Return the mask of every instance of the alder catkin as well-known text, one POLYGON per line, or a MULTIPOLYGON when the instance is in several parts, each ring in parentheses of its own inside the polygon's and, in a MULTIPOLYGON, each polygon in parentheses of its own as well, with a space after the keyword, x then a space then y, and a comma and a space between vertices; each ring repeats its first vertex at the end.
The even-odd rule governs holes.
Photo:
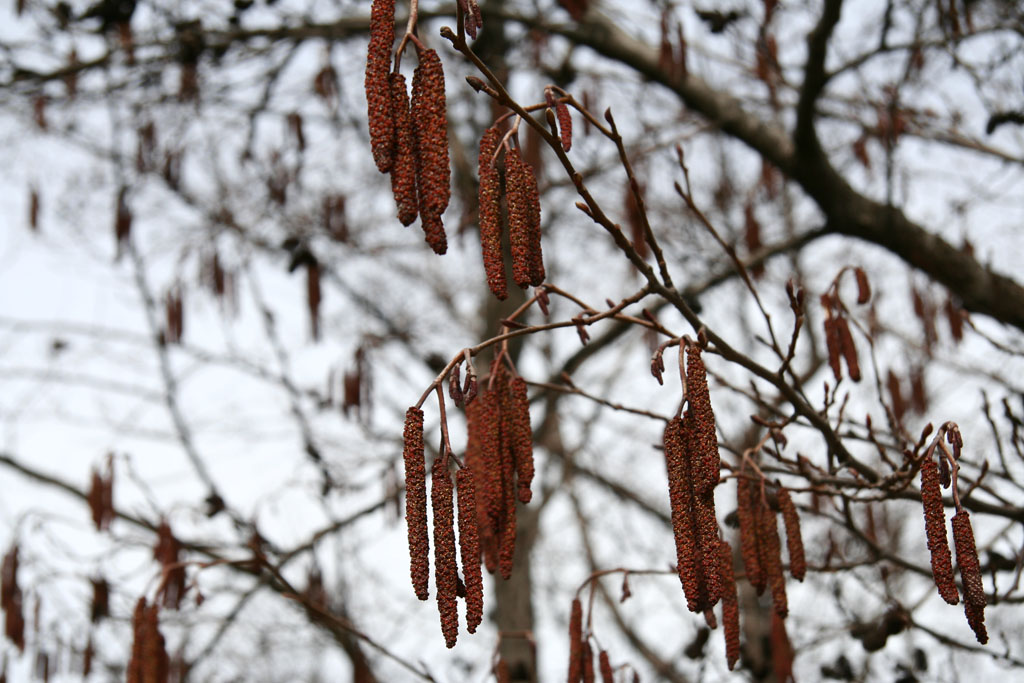
POLYGON ((711 405, 705 367, 701 354, 701 347, 695 344, 686 344, 687 399, 689 404, 694 426, 692 435, 696 442, 698 461, 694 463, 695 491, 698 495, 705 495, 712 491, 718 483, 720 476, 720 458, 718 446, 714 413, 711 405))
POLYGON ((398 211, 398 218, 403 225, 408 226, 414 222, 418 214, 416 180, 416 142, 410 115, 409 102, 405 78, 401 73, 391 73, 388 78, 395 129, 395 141, 394 160, 390 171, 392 189, 398 211))
POLYGON ((428 600, 429 566, 429 542, 428 535, 423 430, 423 411, 411 406, 406 413, 404 433, 404 458, 406 493, 406 516, 410 557, 410 570, 412 582, 417 597, 421 600, 428 600))
POLYGON ((583 649, 582 626, 582 606, 579 599, 575 598, 572 603, 569 625, 569 652, 568 675, 568 683, 579 683, 583 675, 583 649))
POLYGON ((599 668, 601 675, 602 683, 614 683, 613 669, 610 663, 609 656, 606 650, 601 650, 599 654, 599 668))
POLYGON ((498 567, 498 554, 502 512, 499 419, 499 410, 495 393, 485 391, 478 399, 466 405, 468 435, 466 452, 467 462, 473 471, 477 495, 477 515, 481 549, 485 565, 489 572, 494 573, 498 567))
POLYGON ((499 173, 492 163, 502 138, 502 133, 497 127, 491 127, 486 130, 481 139, 478 161, 479 171, 479 188, 478 192, 480 236, 483 262, 489 288, 499 300, 507 299, 508 293, 501 243, 500 193, 500 178, 499 173))
POLYGON ((572 120, 568 106, 563 102, 558 102, 555 107, 561 144, 564 151, 566 152, 570 151, 572 143, 572 120))
POLYGON ((438 214, 433 214, 425 212, 421 205, 420 212, 421 226, 425 235, 425 239, 435 253, 439 255, 446 253, 447 247, 447 242, 442 217, 438 214))
POLYGON ((459 469, 456 474, 456 481, 458 501, 458 521, 460 553, 465 584, 467 631, 473 634, 482 620, 483 610, 483 588, 480 563, 480 552, 474 479, 472 472, 467 466, 459 469))
POLYGON ((440 217, 448 206, 450 195, 450 175, 444 74, 441 62, 435 50, 425 49, 419 52, 419 63, 414 72, 411 103, 411 118, 417 146, 417 181, 420 213, 440 217))
POLYGON ((871 295, 871 291, 868 279, 866 273, 862 268, 856 267, 854 270, 858 291, 857 304, 866 304, 870 299, 871 295))
POLYGON ((595 673, 593 657, 593 653, 588 640, 584 640, 582 649, 583 667, 583 675, 582 677, 583 683, 595 683, 595 673))
POLYGON ((741 554, 744 562, 746 578, 756 590, 759 596, 763 592, 766 586, 765 570, 761 565, 758 535, 757 507, 760 503, 760 493, 757 485, 741 474, 737 479, 737 514, 740 530, 741 554))
POLYGON ((394 159, 394 125, 388 76, 390 70, 391 54, 394 41, 394 18, 395 4, 394 0, 374 0, 371 7, 370 26, 370 36, 364 82, 368 109, 368 120, 372 154, 379 172, 386 173, 391 170, 394 159))
POLYGON ((804 547, 801 533, 799 517, 788 490, 780 487, 778 494, 779 505, 785 526, 791 576, 798 581, 802 581, 806 573, 806 563, 804 547))
POLYGON ((768 584, 771 589, 774 611, 781 618, 785 618, 788 614, 788 602, 783 571, 782 572, 781 546, 775 513, 768 505, 760 504, 757 509, 759 533, 760 566, 764 567, 768 584))
POLYGON ((532 443, 532 434, 526 381, 521 377, 516 377, 508 383, 508 405, 511 412, 511 422, 510 445, 514 453, 517 482, 517 497, 523 503, 529 503, 532 498, 531 485, 535 472, 532 443))
POLYGON ((965 613, 969 624, 974 632, 979 643, 985 644, 989 641, 984 619, 984 609, 987 603, 973 531, 968 511, 960 508, 951 520, 957 560, 964 589, 965 613))
POLYGON ((698 575, 696 551, 696 535, 691 514, 693 496, 692 489, 692 479, 686 465, 686 446, 682 420, 678 417, 672 417, 664 431, 663 442, 668 476, 671 516, 677 554, 677 572, 687 600, 688 609, 695 612, 699 611, 700 599, 700 580, 698 575))
POLYGON ((847 321, 845 317, 840 317, 835 320, 835 327, 839 342, 840 351, 846 363, 850 379, 855 382, 860 382, 861 376, 856 348, 847 321))
POLYGON ((732 551, 728 541, 720 540, 718 545, 719 571, 723 586, 722 591, 722 617, 728 667, 732 671, 740 655, 738 598, 733 565, 732 551))
POLYGON ((510 244, 512 253, 513 279, 522 289, 532 285, 537 286, 543 283, 544 273, 540 240, 540 208, 536 179, 532 168, 521 156, 519 149, 511 149, 505 154, 506 188, 510 244))
POLYGON ((457 570, 455 548, 453 498, 453 489, 445 458, 439 457, 434 463, 432 470, 431 502, 433 517, 435 576, 437 599, 442 631, 448 648, 452 648, 456 643, 458 628, 457 595, 458 574, 457 570))
POLYGON ((929 451, 921 465, 921 493, 926 525, 927 544, 930 553, 933 576, 940 596, 949 604, 958 604, 959 598, 953 574, 952 563, 946 532, 946 525, 937 466, 929 451))

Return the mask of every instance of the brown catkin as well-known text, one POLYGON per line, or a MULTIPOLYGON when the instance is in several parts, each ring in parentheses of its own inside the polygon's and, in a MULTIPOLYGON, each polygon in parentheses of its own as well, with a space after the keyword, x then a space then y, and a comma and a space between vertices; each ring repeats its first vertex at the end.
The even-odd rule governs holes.
POLYGON ((779 505, 786 531, 787 547, 789 556, 790 572, 794 579, 802 581, 806 573, 806 561, 798 514, 788 490, 780 487, 778 494, 779 505))
POLYGON ((824 323, 826 341, 829 365, 833 372, 836 382, 839 382, 842 378, 841 359, 842 343, 836 319, 832 318, 830 313, 824 323))
POLYGON ((388 80, 390 88, 392 109, 395 127, 395 146, 394 161, 390 171, 392 191, 396 202, 399 221, 406 226, 412 225, 418 215, 416 183, 416 142, 410 115, 409 102, 405 78, 401 73, 391 73, 388 80))
POLYGON ((687 343, 686 350, 687 397, 693 419, 693 437, 696 441, 698 462, 694 463, 695 490, 700 496, 712 492, 720 479, 720 461, 714 413, 711 405, 705 367, 699 345, 687 343))
POLYGON ((496 394, 486 391, 476 400, 466 405, 468 429, 467 450, 467 462, 473 470, 477 493, 477 515, 482 555, 488 571, 493 573, 497 570, 502 508, 501 495, 500 439, 499 426, 500 415, 496 394))
POLYGON ((568 683, 579 683, 582 679, 583 671, 582 605, 579 599, 575 598, 572 603, 569 625, 569 652, 568 675, 568 683))
POLYGON ((929 451, 921 466, 921 493, 926 525, 927 544, 930 553, 933 576, 940 596, 949 604, 957 604, 959 599, 952 568, 952 562, 946 534, 946 525, 937 466, 929 451))
POLYGON ((428 600, 429 566, 429 550, 423 433, 423 411, 411 406, 406 413, 404 433, 404 460, 406 491, 406 517, 410 558, 410 570, 412 582, 417 597, 421 600, 428 600))
POLYGON ((572 141, 572 120, 568 106, 564 102, 560 102, 555 105, 555 110, 557 118, 561 144, 564 151, 567 152, 571 149, 572 141))
POLYGON ((412 122, 417 144, 417 184, 419 191, 419 207, 421 215, 428 214, 440 217, 448 206, 450 195, 450 174, 447 127, 444 71, 435 49, 425 49, 419 52, 419 63, 414 72, 412 88, 411 111, 412 122))
POLYGON ((442 631, 448 648, 452 648, 456 643, 458 628, 457 595, 458 576, 455 549, 453 498, 453 489, 445 458, 439 457, 434 463, 432 470, 431 502, 433 515, 435 578, 437 599, 442 631))
POLYGON ((740 655, 738 598, 733 565, 732 551, 728 542, 720 540, 718 546, 719 568, 720 575, 723 586, 722 593, 722 617, 728 667, 732 671, 740 655))
POLYGON ((525 288, 530 285, 537 286, 544 281, 544 272, 540 240, 540 210, 536 179, 532 167, 522 159, 519 149, 512 149, 505 154, 506 186, 510 245, 512 253, 513 279, 520 287, 525 288))
POLYGON ((441 255, 447 252, 447 242, 442 217, 438 214, 433 214, 425 212, 421 207, 420 212, 421 224, 427 242, 431 247, 435 253, 441 255))
POLYGON ((517 482, 517 497, 523 503, 529 503, 532 498, 531 485, 535 472, 532 443, 532 434, 526 381, 521 377, 516 377, 508 383, 509 400, 508 404, 511 411, 511 446, 514 453, 517 482))
POLYGON ((394 36, 394 18, 395 4, 394 0, 374 0, 371 7, 370 28, 370 36, 364 82, 368 109, 368 119, 372 154, 379 172, 386 173, 391 170, 394 159, 394 124, 388 80, 394 36))
POLYGON ((741 474, 737 479, 737 513, 740 530, 741 553, 744 563, 746 577, 759 595, 763 592, 766 586, 765 570, 761 565, 758 536, 759 536, 756 512, 757 508, 760 504, 760 493, 757 485, 741 474))
POLYGON ((860 382, 861 376, 856 348, 847 320, 843 317, 838 317, 835 322, 835 326, 837 331, 841 353, 846 363, 850 379, 855 382, 860 382))
POLYGON ((497 683, 510 683, 511 681, 510 671, 507 662, 503 659, 499 658, 494 671, 497 683))
POLYGON ((158 607, 156 605, 148 606, 144 597, 137 602, 132 618, 133 638, 131 654, 126 673, 127 683, 164 683, 168 680, 169 666, 169 658, 166 652, 165 641, 159 629, 158 607))
POLYGON ((761 566, 765 568, 768 584, 771 590, 774 610, 779 617, 784 618, 788 615, 788 601, 786 591, 784 575, 782 569, 781 546, 775 513, 768 505, 760 504, 758 508, 759 546, 761 566))
POLYGON ((599 654, 599 670, 601 674, 602 683, 614 683, 613 669, 610 663, 609 656, 606 650, 601 650, 599 654))
POLYGON ((985 644, 989 641, 984 619, 984 609, 987 603, 973 531, 968 511, 960 508, 951 520, 957 560, 964 589, 965 613, 969 624, 974 632, 979 643, 985 644))
POLYGON ((457 470, 456 480, 458 499, 458 521, 460 553, 465 584, 467 631, 473 634, 482 620, 483 608, 483 588, 480 563, 480 548, 477 521, 475 487, 472 471, 468 467, 457 470))
POLYGON ((858 292, 857 304, 866 304, 870 299, 871 295, 871 291, 868 279, 865 272, 862 268, 858 267, 854 269, 858 292))
POLYGON ((595 683, 595 673, 593 657, 593 653, 588 640, 583 641, 583 678, 583 683, 595 683))
POLYGON ((677 554, 677 572, 683 588, 689 610, 697 612, 700 604, 700 579, 698 575, 696 552, 696 535, 691 514, 693 496, 691 479, 686 464, 686 446, 682 420, 678 417, 673 417, 665 428, 663 440, 668 478, 672 523, 677 554))
POLYGON ((489 288, 499 300, 507 299, 508 293, 502 252, 501 237, 500 199, 500 176, 498 170, 492 164, 503 134, 496 126, 486 130, 481 139, 478 161, 479 169, 479 221, 483 263, 489 288))

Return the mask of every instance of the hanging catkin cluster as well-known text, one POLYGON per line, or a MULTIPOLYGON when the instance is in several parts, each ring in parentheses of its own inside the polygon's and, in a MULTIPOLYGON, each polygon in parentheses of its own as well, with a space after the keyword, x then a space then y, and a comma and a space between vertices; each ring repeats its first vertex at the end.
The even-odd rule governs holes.
MULTIPOLYGON (((508 211, 509 240, 512 256, 513 280, 522 288, 541 285, 546 277, 543 262, 541 240, 541 212, 537 182, 532 166, 522 158, 519 149, 508 147, 503 157, 504 189, 508 211)), ((485 271, 491 291, 500 299, 507 298, 507 286, 501 250, 501 178, 497 160, 501 138, 500 130, 494 127, 486 130, 481 140, 478 160, 480 179, 479 192, 481 243, 485 271)))
POLYGON ((404 75, 391 71, 392 48, 394 41, 394 0, 374 0, 371 10, 370 32, 365 81, 371 148, 377 168, 383 173, 390 173, 399 219, 407 227, 419 216, 426 240, 437 254, 446 253, 447 245, 442 216, 450 201, 450 177, 444 72, 440 59, 434 49, 418 49, 418 63, 413 76, 411 100, 408 94, 404 75))
POLYGON ((747 578, 760 596, 767 587, 771 588, 775 613, 784 618, 788 613, 788 604, 782 567, 781 546, 775 513, 769 505, 759 483, 752 482, 742 471, 737 480, 737 512, 740 528, 741 551, 747 578))
MULTIPOLYGON (((455 645, 458 631, 457 598, 461 595, 465 597, 467 630, 473 634, 483 619, 483 587, 480 566, 480 547, 477 523, 477 499, 473 474, 466 466, 457 470, 455 488, 448 470, 451 453, 434 461, 431 474, 431 502, 433 529, 436 594, 443 636, 449 649, 455 645), (456 553, 455 518, 455 493, 458 497, 458 543, 463 575, 460 582, 456 553)), ((406 492, 406 517, 408 529, 412 583, 418 599, 428 599, 429 568, 429 549, 423 433, 423 412, 414 406, 407 409, 404 436, 404 449, 406 492)))
POLYGON ((845 361, 850 379, 855 382, 860 382, 861 376, 857 353, 849 326, 842 307, 837 298, 829 294, 824 294, 820 299, 826 315, 824 328, 829 363, 837 383, 842 377, 840 358, 845 361))
POLYGON ((719 479, 719 458, 714 416, 707 387, 706 372, 698 345, 687 343, 686 348, 687 400, 689 407, 682 418, 674 417, 665 428, 664 443, 673 526, 677 553, 677 568, 690 611, 701 613, 712 608, 721 597, 722 583, 719 569, 718 528, 714 504, 714 491, 719 479))
POLYGON ((531 429, 525 380, 520 377, 511 378, 500 360, 491 365, 491 378, 477 399, 466 405, 468 428, 466 459, 477 485, 477 508, 481 550, 485 565, 490 572, 499 571, 506 580, 511 574, 516 536, 516 501, 529 502, 532 496, 530 487, 534 472, 531 429))

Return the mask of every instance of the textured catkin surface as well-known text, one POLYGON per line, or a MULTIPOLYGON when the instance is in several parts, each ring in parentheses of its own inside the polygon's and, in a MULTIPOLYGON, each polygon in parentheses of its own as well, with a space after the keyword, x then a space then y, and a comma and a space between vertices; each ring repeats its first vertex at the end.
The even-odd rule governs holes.
POLYGON ((397 72, 389 75, 390 94, 395 126, 395 148, 394 161, 391 171, 391 185, 397 208, 397 214, 401 223, 406 226, 411 225, 418 215, 418 202, 416 184, 416 143, 411 120, 405 77, 397 72))
POLYGON ((920 469, 921 477, 921 492, 924 511, 927 543, 930 554, 933 575, 939 594, 947 603, 956 605, 959 601, 959 597, 953 574, 952 563, 946 532, 946 524, 937 465, 930 455, 924 459, 920 469))
POLYGON ((417 185, 419 196, 419 211, 428 242, 436 253, 444 253, 446 246, 441 218, 450 201, 450 175, 444 73, 440 59, 434 50, 426 49, 419 52, 419 63, 414 72, 412 86, 411 115, 417 150, 417 185))
POLYGON ((475 633, 477 626, 481 623, 483 614, 483 587, 480 562, 480 549, 477 520, 475 484, 472 472, 469 467, 458 469, 456 477, 458 504, 458 522, 460 554, 465 585, 466 615, 468 633, 475 633))
POLYGON ((431 480, 431 501, 433 516, 435 575, 438 608, 442 631, 447 647, 452 648, 456 643, 458 631, 457 590, 458 579, 455 544, 453 498, 453 486, 444 458, 438 458, 434 463, 431 480))
POLYGON ((719 565, 719 570, 722 583, 722 617, 728 667, 731 671, 739 659, 740 653, 739 622, 739 614, 738 597, 733 566, 732 550, 727 541, 720 540, 718 545, 719 565))
POLYGON ((507 299, 508 291, 502 254, 501 235, 500 200, 500 174, 492 162, 498 149, 502 135, 499 129, 492 127, 486 130, 481 139, 478 161, 479 177, 479 187, 478 191, 480 235, 483 262, 489 288, 499 300, 507 299))
POLYGON ((394 18, 395 4, 394 0, 374 0, 371 7, 370 34, 364 83, 368 109, 368 119, 372 154, 379 172, 386 173, 391 170, 394 159, 394 126, 388 77, 390 71, 391 53, 394 41, 394 18))
POLYGON ((506 193, 509 217, 509 236, 512 255, 513 279, 521 288, 541 284, 545 278, 540 240, 540 207, 536 180, 533 170, 527 162, 523 160, 518 149, 512 149, 507 152, 505 158, 506 184, 506 193))
POLYGON ((423 435, 423 411, 411 406, 406 413, 404 433, 404 465, 406 489, 406 517, 410 558, 410 570, 412 583, 417 597, 421 600, 428 599, 429 567, 429 544, 427 522, 426 488, 423 435))
POLYGON ((979 643, 984 644, 989 640, 985 623, 984 609, 987 603, 974 536, 969 514, 966 510, 960 509, 951 520, 957 559, 964 588, 965 613, 969 624, 974 632, 979 643))
POLYGON ((780 487, 778 495, 779 504, 785 527, 787 540, 787 549, 789 556, 790 572, 794 579, 802 582, 806 573, 806 559, 798 513, 788 490, 780 487))

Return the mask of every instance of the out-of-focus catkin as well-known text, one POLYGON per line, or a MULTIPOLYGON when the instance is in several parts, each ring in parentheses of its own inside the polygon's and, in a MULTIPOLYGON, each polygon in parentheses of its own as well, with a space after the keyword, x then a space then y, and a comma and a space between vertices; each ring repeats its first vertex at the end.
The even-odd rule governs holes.
POLYGON ((437 599, 442 631, 448 648, 452 648, 456 643, 458 630, 457 591, 458 577, 455 548, 453 497, 453 489, 445 458, 439 457, 434 463, 432 470, 431 484, 431 500, 433 517, 435 576, 437 599))
POLYGON ((425 601, 428 597, 429 569, 429 543, 427 523, 427 509, 423 433, 423 411, 411 406, 406 413, 404 433, 404 462, 406 489, 406 516, 410 557, 410 570, 413 587, 418 598, 425 601))
POLYGON ((946 532, 946 524, 937 466, 929 451, 921 465, 921 493, 926 525, 927 544, 930 553, 933 576, 940 596, 949 604, 958 604, 959 598, 953 574, 952 563, 946 532))
POLYGON ((974 632, 979 643, 984 644, 988 642, 988 635, 984 620, 984 609, 987 603, 974 536, 969 514, 966 509, 959 509, 951 520, 957 560, 964 588, 965 613, 969 624, 974 632))
POLYGON ((786 531, 787 547, 789 556, 790 572, 794 579, 802 581, 806 573, 806 565, 805 552, 801 533, 799 517, 796 509, 788 490, 781 487, 778 492, 778 500, 786 531))
POLYGON ((480 549, 478 532, 475 487, 472 472, 469 467, 458 469, 456 476, 458 503, 458 516, 459 542, 463 576, 465 581, 467 631, 473 634, 482 620, 483 608, 483 588, 480 563, 480 549))
POLYGON ((599 654, 599 668, 602 679, 602 683, 614 683, 614 675, 607 651, 602 649, 599 654))
POLYGON ((368 108, 368 120, 372 154, 379 172, 386 173, 391 170, 394 159, 394 125, 388 76, 390 70, 391 54, 394 41, 394 18, 395 4, 394 0, 374 0, 371 7, 370 34, 364 83, 368 108))
POLYGON ((569 624, 569 651, 568 674, 568 683, 579 683, 583 675, 583 648, 582 625, 582 605, 579 599, 575 598, 572 603, 569 624))
POLYGON ((773 605, 775 612, 779 617, 784 618, 788 615, 788 602, 782 565, 781 554, 781 545, 775 513, 769 505, 761 504, 757 508, 760 562, 766 573, 766 577, 772 594, 773 605))
POLYGON ((718 545, 719 571, 723 586, 722 591, 722 617, 728 667, 731 671, 740 657, 739 616, 738 597, 733 566, 732 550, 728 542, 720 540, 718 545))
POLYGON ((501 131, 496 127, 486 129, 481 139, 478 159, 479 177, 479 188, 478 192, 480 236, 483 262, 489 288, 500 301, 507 298, 508 292, 503 260, 501 242, 500 195, 500 175, 493 162, 502 137, 501 131))
POLYGON ((746 577, 759 595, 763 592, 767 584, 765 570, 761 564, 760 558, 757 508, 761 505, 759 487, 741 473, 737 480, 737 513, 740 529, 741 553, 744 563, 746 577))
POLYGON ((406 226, 411 225, 417 217, 416 162, 416 142, 410 116, 409 101, 404 74, 392 73, 389 77, 389 83, 395 128, 395 146, 394 161, 390 171, 392 190, 396 203, 400 222, 406 226))

